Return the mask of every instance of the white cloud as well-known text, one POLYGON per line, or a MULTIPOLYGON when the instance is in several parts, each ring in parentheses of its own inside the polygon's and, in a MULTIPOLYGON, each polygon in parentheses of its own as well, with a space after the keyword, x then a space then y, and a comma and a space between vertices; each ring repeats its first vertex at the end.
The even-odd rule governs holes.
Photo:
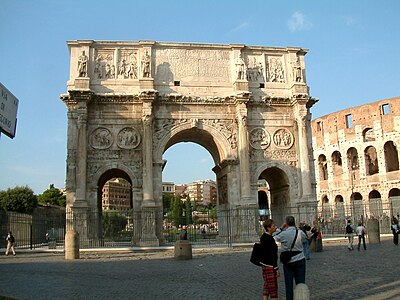
POLYGON ((251 24, 247 21, 245 21, 243 22, 228 32, 228 35, 230 35, 241 30, 242 29, 247 27, 251 24))
POLYGON ((302 31, 311 29, 313 25, 307 18, 304 14, 298 11, 295 11, 290 18, 287 23, 288 27, 291 32, 302 31))

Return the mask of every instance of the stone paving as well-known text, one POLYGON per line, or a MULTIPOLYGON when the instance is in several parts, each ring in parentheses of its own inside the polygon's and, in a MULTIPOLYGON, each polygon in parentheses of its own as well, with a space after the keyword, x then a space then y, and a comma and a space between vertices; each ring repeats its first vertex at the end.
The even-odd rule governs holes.
MULTIPOLYGON (((13 299, 169 299, 262 299, 262 283, 261 270, 249 262, 250 246, 220 249, 193 249, 193 260, 175 260, 173 250, 158 252, 112 252, 94 253, 82 252, 79 260, 65 261, 62 252, 28 253, 17 252, 17 257, 0 255, 0 296, 13 299)), ((345 238, 335 242, 324 242, 324 252, 312 253, 311 260, 307 261, 307 269, 306 282, 311 291, 311 299, 400 299, 400 246, 395 246, 389 238, 382 239, 380 244, 371 245, 367 244, 367 251, 347 251, 345 238)), ((282 273, 279 282, 279 299, 285 299, 285 291, 282 273)))

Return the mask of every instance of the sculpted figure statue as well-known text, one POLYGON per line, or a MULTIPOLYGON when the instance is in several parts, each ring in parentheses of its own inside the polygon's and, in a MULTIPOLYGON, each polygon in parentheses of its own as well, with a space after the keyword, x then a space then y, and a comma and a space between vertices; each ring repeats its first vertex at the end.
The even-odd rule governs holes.
POLYGON ((246 76, 245 64, 241 56, 241 54, 239 54, 239 56, 236 61, 235 63, 236 67, 236 79, 240 80, 244 80, 246 76))
POLYGON ((145 52, 145 53, 142 58, 143 78, 144 77, 150 77, 151 72, 150 71, 150 63, 151 59, 149 54, 147 49, 145 52))
POLYGON ((88 57, 85 53, 85 51, 82 51, 82 54, 79 56, 78 61, 78 77, 87 77, 87 69, 88 57))

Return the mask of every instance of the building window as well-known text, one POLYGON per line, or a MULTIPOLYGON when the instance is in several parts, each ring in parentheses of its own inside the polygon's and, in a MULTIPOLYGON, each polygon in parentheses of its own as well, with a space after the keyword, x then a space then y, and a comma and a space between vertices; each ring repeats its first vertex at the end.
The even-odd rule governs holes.
POLYGON ((381 114, 386 115, 391 113, 390 108, 390 104, 384 104, 381 106, 382 112, 383 113, 381 114))
POLYGON ((323 129, 323 122, 322 121, 318 121, 317 124, 317 131, 320 131, 320 133, 323 129))
POLYGON ((353 122, 352 117, 352 116, 353 115, 350 114, 346 115, 346 128, 351 128, 353 127, 352 120, 353 122))

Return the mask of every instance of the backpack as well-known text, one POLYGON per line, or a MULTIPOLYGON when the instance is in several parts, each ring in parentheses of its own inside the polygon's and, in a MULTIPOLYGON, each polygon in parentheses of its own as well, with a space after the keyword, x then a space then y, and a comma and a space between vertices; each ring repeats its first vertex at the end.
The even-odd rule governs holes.
POLYGON ((346 226, 346 233, 353 233, 353 230, 350 224, 346 226))

